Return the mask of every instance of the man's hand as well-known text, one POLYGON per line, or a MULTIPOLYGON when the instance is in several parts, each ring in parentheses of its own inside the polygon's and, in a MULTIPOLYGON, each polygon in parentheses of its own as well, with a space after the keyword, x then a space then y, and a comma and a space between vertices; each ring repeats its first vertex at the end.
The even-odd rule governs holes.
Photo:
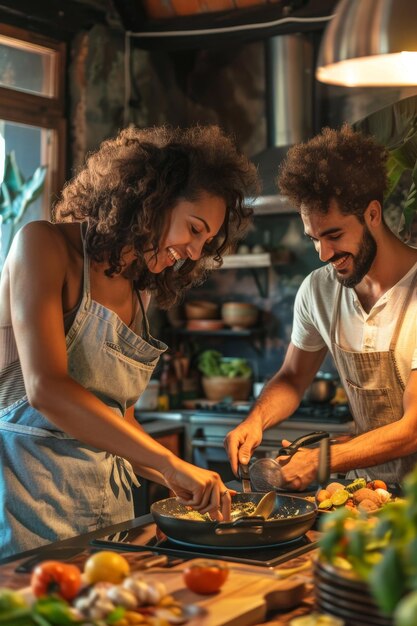
POLYGON ((261 443, 263 431, 260 422, 253 420, 246 420, 233 430, 229 432, 225 438, 224 443, 226 450, 228 454, 232 470, 237 477, 238 474, 238 463, 248 464, 252 455, 253 450, 261 443))
MULTIPOLYGON (((280 463, 282 470, 283 485, 286 489, 299 490, 303 490, 316 479, 318 464, 318 449, 299 448, 297 452, 291 456, 281 456, 276 458, 276 461, 280 463)), ((282 440, 282 446, 287 447, 292 443, 287 440, 282 440)))

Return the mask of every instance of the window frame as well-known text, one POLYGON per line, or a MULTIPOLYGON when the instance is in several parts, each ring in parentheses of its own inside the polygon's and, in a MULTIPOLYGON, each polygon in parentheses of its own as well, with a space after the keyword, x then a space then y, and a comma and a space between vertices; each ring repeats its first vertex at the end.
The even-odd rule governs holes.
POLYGON ((43 212, 49 218, 52 201, 57 197, 65 182, 66 166, 66 142, 67 128, 65 112, 66 64, 66 56, 67 48, 65 42, 59 41, 46 36, 0 22, 0 34, 9 37, 22 41, 22 49, 25 43, 38 45, 53 50, 56 54, 53 80, 56 87, 56 95, 51 97, 38 95, 6 87, 0 85, 0 118, 13 123, 19 123, 50 130, 54 133, 49 155, 52 162, 52 167, 48 168, 45 200, 43 212))

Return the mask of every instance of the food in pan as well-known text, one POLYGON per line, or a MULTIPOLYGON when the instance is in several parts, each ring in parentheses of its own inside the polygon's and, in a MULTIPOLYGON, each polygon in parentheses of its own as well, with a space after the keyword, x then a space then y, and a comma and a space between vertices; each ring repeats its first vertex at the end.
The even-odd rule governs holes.
MULTIPOLYGON (((232 503, 231 512, 231 517, 232 521, 238 519, 239 517, 251 515, 253 514, 256 508, 256 503, 252 502, 238 503, 232 503)), ((208 513, 202 514, 190 508, 190 509, 183 513, 178 514, 177 517, 179 519, 184 519, 188 520, 205 522, 209 522, 213 521, 210 517, 208 513)))

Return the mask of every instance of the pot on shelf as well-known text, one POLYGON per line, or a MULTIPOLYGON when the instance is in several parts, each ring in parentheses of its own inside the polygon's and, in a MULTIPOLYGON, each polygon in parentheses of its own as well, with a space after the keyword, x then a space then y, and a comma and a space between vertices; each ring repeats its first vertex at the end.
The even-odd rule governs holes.
POLYGON ((220 401, 227 397, 231 397, 234 401, 247 400, 251 394, 252 386, 252 378, 236 377, 235 378, 219 376, 205 377, 203 376, 201 380, 204 392, 207 399, 215 401, 220 401))
POLYGON ((256 306, 250 303, 240 302, 227 302, 222 305, 221 310, 221 316, 226 325, 230 326, 232 329, 239 330, 253 327, 256 323, 258 319, 259 311, 256 306))

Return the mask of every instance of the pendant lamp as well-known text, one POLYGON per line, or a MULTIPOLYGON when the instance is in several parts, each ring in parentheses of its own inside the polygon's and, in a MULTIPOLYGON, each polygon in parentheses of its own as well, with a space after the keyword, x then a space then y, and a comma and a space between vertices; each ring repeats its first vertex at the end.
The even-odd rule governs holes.
POLYGON ((334 16, 327 26, 322 39, 317 65, 316 76, 319 81, 335 85, 357 87, 402 86, 417 85, 417 0, 341 0, 336 7, 334 16))

